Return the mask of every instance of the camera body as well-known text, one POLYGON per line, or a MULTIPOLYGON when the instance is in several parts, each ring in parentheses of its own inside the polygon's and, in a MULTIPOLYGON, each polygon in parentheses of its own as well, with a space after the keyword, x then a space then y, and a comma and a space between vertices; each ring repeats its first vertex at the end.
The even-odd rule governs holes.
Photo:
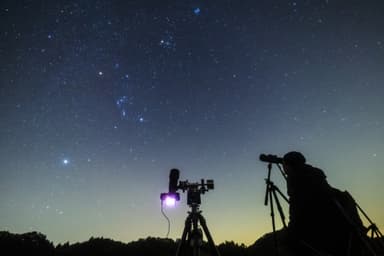
POLYGON ((214 189, 214 181, 210 179, 205 181, 204 179, 201 179, 200 183, 191 183, 187 181, 189 180, 181 181, 179 183, 179 187, 183 192, 187 191, 187 203, 188 205, 197 204, 197 205, 201 204, 201 194, 203 194, 208 191, 212 189, 214 189))

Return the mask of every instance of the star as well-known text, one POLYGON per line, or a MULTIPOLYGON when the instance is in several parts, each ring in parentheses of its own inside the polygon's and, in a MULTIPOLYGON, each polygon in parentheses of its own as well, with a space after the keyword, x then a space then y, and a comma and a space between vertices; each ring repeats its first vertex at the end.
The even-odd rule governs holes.
POLYGON ((128 114, 128 109, 129 105, 133 105, 133 102, 131 101, 132 97, 130 98, 127 97, 127 96, 123 96, 119 98, 118 98, 115 103, 120 113, 121 118, 127 120, 128 114))
POLYGON ((193 12, 194 12, 195 15, 199 15, 201 11, 201 9, 197 7, 198 8, 195 8, 193 12))
POLYGON ((159 42, 159 46, 165 49, 171 50, 175 51, 176 49, 176 43, 174 37, 171 32, 167 31, 165 31, 165 33, 163 37, 159 42))
POLYGON ((65 165, 65 166, 69 164, 70 163, 69 159, 66 158, 62 160, 63 165, 65 165))

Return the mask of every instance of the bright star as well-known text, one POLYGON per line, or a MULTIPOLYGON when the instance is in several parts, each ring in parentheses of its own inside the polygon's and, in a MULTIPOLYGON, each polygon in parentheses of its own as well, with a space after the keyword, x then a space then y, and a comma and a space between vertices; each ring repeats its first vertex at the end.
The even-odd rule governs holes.
POLYGON ((199 15, 201 11, 200 8, 199 9, 198 7, 194 9, 194 13, 195 15, 199 15))
POLYGON ((102 73, 104 72, 100 71, 97 73, 101 76, 104 74, 102 73))
POLYGON ((68 165, 70 163, 69 159, 63 159, 62 162, 64 165, 68 165))

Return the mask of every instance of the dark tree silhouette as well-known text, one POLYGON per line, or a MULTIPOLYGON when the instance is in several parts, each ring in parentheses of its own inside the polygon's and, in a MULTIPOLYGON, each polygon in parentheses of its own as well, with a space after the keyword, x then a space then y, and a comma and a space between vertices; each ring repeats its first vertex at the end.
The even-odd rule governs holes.
POLYGON ((223 243, 219 245, 218 244, 218 249, 221 255, 222 256, 245 256, 247 252, 246 247, 244 244, 239 245, 235 243, 232 241, 227 241, 223 243))
MULTIPOLYGON (((4 231, 0 233, 0 255, 16 255, 63 256, 141 256, 171 256, 175 254, 178 242, 170 239, 158 238, 150 237, 127 243, 119 242, 104 238, 95 238, 91 237, 88 241, 71 244, 68 243, 60 244, 54 247, 52 243, 46 239, 46 236, 37 232, 33 232, 22 234, 14 234, 4 231)), ((217 246, 222 256, 261 256, 274 255, 275 250, 273 240, 273 235, 269 233, 260 238, 252 245, 248 247, 227 241, 217 246)), ((291 250, 286 238, 287 234, 285 230, 278 231, 279 247, 279 256, 286 256, 297 255, 291 250)), ((208 246, 205 242, 201 256, 209 256, 208 246)), ((384 250, 378 250, 376 255, 384 255, 384 250)), ((379 241, 377 237, 376 243, 379 241)))
MULTIPOLYGON (((0 231, 0 249, 2 252, 6 252, 10 255, 32 255, 49 256, 54 255, 55 248, 51 242, 47 240, 45 235, 37 232, 33 232, 22 234, 13 234, 6 231, 0 231)), ((4 256, 6 254, 0 253, 4 256)))

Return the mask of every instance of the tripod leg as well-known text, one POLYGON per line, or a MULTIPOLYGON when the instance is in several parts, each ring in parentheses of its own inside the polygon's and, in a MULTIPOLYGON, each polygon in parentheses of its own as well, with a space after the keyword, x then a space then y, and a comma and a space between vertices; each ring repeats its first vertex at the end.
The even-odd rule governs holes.
POLYGON ((372 237, 373 239, 375 235, 376 237, 376 241, 378 241, 379 248, 380 246, 383 251, 384 249, 384 241, 382 233, 380 232, 376 226, 377 225, 375 225, 372 230, 372 237))
POLYGON ((287 226, 285 220, 285 216, 279 200, 276 193, 276 192, 275 188, 273 191, 273 195, 278 209, 280 216, 282 222, 285 229, 287 226))
POLYGON ((191 232, 192 220, 191 216, 188 216, 185 222, 185 226, 183 232, 182 237, 177 248, 176 255, 177 256, 182 256, 184 252, 184 256, 185 254, 185 249, 188 244, 187 241, 187 235, 190 236, 191 232))
POLYGON ((364 214, 363 215, 370 224, 371 234, 371 240, 372 238, 373 240, 375 233, 378 239, 377 240, 382 249, 384 249, 384 244, 383 235, 377 227, 369 217, 367 214, 355 200, 354 203, 360 213, 364 214))
POLYGON ((357 225, 356 227, 356 224, 346 212, 343 207, 337 199, 333 199, 334 204, 335 204, 340 212, 343 216, 354 232, 359 239, 371 255, 376 256, 376 253, 372 246, 370 245, 369 241, 361 231, 357 225))
POLYGON ((202 231, 199 229, 197 228, 192 230, 190 241, 191 240, 190 244, 189 244, 192 248, 193 256, 200 256, 200 249, 202 245, 202 231))
POLYGON ((271 212, 272 224, 273 231, 273 235, 275 250, 275 255, 278 256, 278 245, 276 231, 275 219, 274 208, 273 201, 272 190, 269 190, 268 192, 269 196, 269 200, 271 212))
POLYGON ((200 214, 199 215, 199 220, 202 227, 207 238, 212 255, 216 256, 220 256, 220 254, 217 248, 214 243, 213 239, 206 224, 206 221, 204 217, 200 214))

